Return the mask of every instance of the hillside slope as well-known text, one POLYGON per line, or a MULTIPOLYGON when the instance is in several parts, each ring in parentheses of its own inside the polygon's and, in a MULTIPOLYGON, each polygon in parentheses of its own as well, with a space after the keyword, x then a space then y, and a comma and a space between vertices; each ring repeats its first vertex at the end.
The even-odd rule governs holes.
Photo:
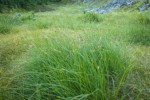
MULTIPOLYGON (((105 3, 103 2, 102 6, 98 7, 96 7, 92 9, 91 9, 88 11, 93 12, 101 14, 113 11, 120 8, 127 6, 130 6, 130 9, 135 8, 137 8, 133 10, 137 10, 142 11, 147 10, 150 6, 150 4, 149 0, 110 0, 106 3, 105 1, 105 3)), ((102 1, 97 1, 100 2, 102 1)))

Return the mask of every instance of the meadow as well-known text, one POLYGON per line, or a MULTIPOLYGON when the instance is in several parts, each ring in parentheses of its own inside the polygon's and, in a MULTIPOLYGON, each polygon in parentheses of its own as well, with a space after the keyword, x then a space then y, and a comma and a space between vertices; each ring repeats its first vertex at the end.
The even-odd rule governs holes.
POLYGON ((55 10, 43 12, 13 10, 8 13, 1 13, 0 16, 0 100, 129 100, 148 100, 150 96, 150 54, 150 12, 144 12, 140 13, 137 11, 129 11, 119 10, 105 14, 98 14, 83 12, 84 6, 78 5, 50 4, 49 6, 55 10))

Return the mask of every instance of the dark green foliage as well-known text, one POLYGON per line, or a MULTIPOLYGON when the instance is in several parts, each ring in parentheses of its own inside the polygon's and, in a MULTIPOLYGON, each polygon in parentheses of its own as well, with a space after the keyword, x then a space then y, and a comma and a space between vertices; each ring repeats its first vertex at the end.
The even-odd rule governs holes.
POLYGON ((53 11, 55 10, 55 8, 45 5, 39 5, 35 7, 34 11, 36 12, 40 12, 53 11))
POLYGON ((140 24, 150 24, 150 19, 146 16, 142 14, 139 14, 138 16, 138 20, 140 24))
POLYGON ((12 29, 13 20, 8 16, 2 16, 4 17, 0 16, 0 34, 3 34, 10 33, 12 29))
POLYGON ((47 4, 49 2, 58 2, 62 0, 0 0, 0 12, 2 12, 2 11, 5 7, 10 8, 15 8, 18 7, 16 8, 30 9, 37 5, 47 4))
POLYGON ((0 25, 0 33, 4 34, 9 33, 10 33, 10 32, 12 29, 13 28, 9 25, 0 25))
POLYGON ((98 14, 92 13, 85 13, 87 14, 83 14, 85 15, 81 17, 83 18, 81 18, 83 22, 91 22, 89 23, 94 22, 98 22, 102 21, 102 17, 101 19, 98 14))

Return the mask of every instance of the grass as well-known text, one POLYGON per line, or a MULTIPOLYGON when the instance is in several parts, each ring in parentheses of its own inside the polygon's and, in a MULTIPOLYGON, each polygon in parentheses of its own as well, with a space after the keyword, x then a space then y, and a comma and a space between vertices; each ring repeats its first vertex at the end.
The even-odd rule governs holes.
MULTIPOLYGON (((10 31, 0 34, 0 58, 1 62, 0 67, 0 99, 16 99, 20 100, 29 99, 45 99, 68 99, 66 100, 75 99, 99 100, 134 99, 143 99, 147 100, 149 96, 149 63, 150 59, 149 58, 149 24, 144 23, 140 24, 138 17, 134 17, 139 13, 133 12, 114 12, 107 14, 100 15, 92 14, 84 14, 78 11, 79 6, 75 5, 61 5, 57 10, 50 12, 38 12, 33 14, 32 12, 20 12, 19 17, 16 13, 6 14, 1 14, 0 17, 6 20, 0 20, 0 23, 9 22, 5 24, 1 24, 3 28, 5 25, 11 25, 10 31), (17 16, 17 22, 13 20, 14 16, 17 16), (81 21, 81 17, 87 21, 85 22, 81 21)), ((57 6, 56 4, 49 6, 57 6)), ((4 30, 2 27, 0 30, 4 30)))
POLYGON ((5 34, 14 33, 18 31, 15 29, 15 26, 19 26, 19 25, 23 24, 23 23, 19 17, 18 18, 17 14, 11 15, 2 14, 1 16, 0 14, 0 34, 5 34))
POLYGON ((12 20, 6 16, 2 17, 4 16, 0 16, 0 33, 5 34, 6 33, 10 33, 12 29, 12 26, 9 24, 12 23, 12 20))
MULTIPOLYGON (((125 57, 125 53, 117 46, 113 46, 109 44, 105 40, 97 39, 93 41, 89 40, 85 41, 85 43, 77 44, 69 38, 69 39, 64 37, 62 40, 59 33, 57 37, 55 34, 52 38, 45 39, 41 42, 36 42, 35 48, 31 51, 30 55, 31 55, 23 66, 25 66, 25 72, 20 72, 24 76, 19 75, 19 79, 14 79, 18 81, 24 77, 24 80, 18 84, 14 87, 19 91, 23 91, 26 93, 22 94, 22 100, 29 97, 32 99, 44 99, 45 95, 51 99, 61 99, 65 98, 72 99, 74 98, 79 99, 83 98, 84 99, 109 99, 113 98, 115 99, 118 94, 119 85, 122 84, 122 80, 124 80, 124 75, 127 74, 130 67, 130 60, 125 57), (29 91, 30 93, 29 95, 25 96, 29 91), (19 86, 21 89, 16 88, 19 86), (33 75, 35 77, 29 77, 33 75), (39 90, 37 91, 37 87, 39 90)), ((13 96, 9 98, 19 98, 17 97, 13 96)), ((12 92, 14 93, 15 88, 12 92)))
POLYGON ((85 13, 85 15, 81 17, 78 18, 80 19, 84 22, 88 22, 92 23, 93 22, 97 23, 102 21, 102 17, 101 19, 99 15, 98 17, 98 14, 90 13, 85 13))
POLYGON ((146 16, 143 14, 139 14, 138 16, 138 20, 140 24, 150 24, 150 19, 146 16))
POLYGON ((148 45, 149 47, 150 43, 150 30, 148 29, 146 28, 148 27, 142 27, 140 29, 134 28, 133 27, 131 31, 130 32, 130 41, 133 43, 143 45, 148 45))

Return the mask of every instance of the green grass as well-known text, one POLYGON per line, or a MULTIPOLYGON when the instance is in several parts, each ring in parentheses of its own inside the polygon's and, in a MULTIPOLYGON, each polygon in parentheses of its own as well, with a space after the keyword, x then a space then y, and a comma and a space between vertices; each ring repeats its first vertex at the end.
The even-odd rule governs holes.
MULTIPOLYGON (((50 12, 40 12, 36 13, 28 12, 20 12, 19 17, 17 13, 5 14, 1 14, 0 17, 1 18, 0 23, 8 22, 5 24, 0 24, 3 28, 6 24, 11 26, 10 30, 0 34, 0 95, 0 99, 6 99, 11 100, 15 99, 22 100, 30 99, 32 100, 37 99, 41 100, 50 99, 54 100, 57 99, 64 99, 68 100, 72 99, 91 100, 107 100, 117 99, 121 100, 128 99, 148 99, 150 87, 149 86, 149 49, 149 24, 140 23, 137 12, 114 12, 107 14, 100 15, 92 14, 84 14, 78 11, 79 6, 75 5, 61 5, 57 10, 50 12), (14 23, 14 15, 17 20, 14 23), (86 22, 81 19, 82 17, 86 22)), ((150 14, 150 13, 144 14, 146 16, 150 14)), ((57 6, 55 4, 49 6, 57 6)), ((2 28, 0 30, 6 30, 2 28)))
POLYGON ((6 33, 10 33, 12 29, 12 25, 9 25, 12 23, 12 19, 11 21, 10 17, 4 16, 0 16, 0 33, 5 34, 6 33))
POLYGON ((80 19, 84 22, 88 22, 92 23, 93 22, 97 23, 102 21, 102 17, 101 19, 99 15, 98 17, 98 14, 90 13, 85 13, 85 15, 81 17, 78 18, 80 19))
MULTIPOLYGON (((120 91, 120 86, 125 78, 131 66, 130 64, 130 60, 127 58, 123 48, 118 45, 113 45, 107 42, 107 40, 102 40, 99 38, 90 36, 89 40, 86 41, 81 41, 81 43, 77 45, 76 41, 65 36, 62 40, 61 35, 62 34, 58 34, 58 36, 55 35, 51 37, 47 38, 43 38, 40 42, 36 41, 35 48, 31 50, 30 55, 26 62, 21 66, 25 67, 24 71, 19 74, 14 80, 18 83, 17 81, 21 80, 17 85, 13 87, 12 93, 20 93, 21 91, 25 91, 22 95, 22 99, 28 98, 35 99, 44 99, 46 94, 47 98, 61 99, 65 98, 72 99, 74 98, 79 99, 109 99, 113 98, 116 99, 118 95, 119 89, 120 91), (30 94, 26 95, 29 91, 30 94), (19 85, 20 89, 17 88, 19 85), (90 40, 91 38, 93 41, 90 40), (22 81, 23 76, 24 78, 22 81), (17 91, 14 90, 17 89, 17 91)), ((13 96, 9 98, 19 98, 13 95, 13 96)), ((10 93, 11 95, 11 90, 10 93)))
POLYGON ((132 28, 129 35, 130 37, 130 41, 133 43, 143 45, 148 45, 149 47, 150 43, 150 30, 148 29, 146 28, 148 27, 141 27, 140 29, 133 27, 135 28, 132 28))
POLYGON ((140 24, 150 24, 150 20, 147 16, 143 14, 139 14, 138 16, 138 20, 140 24))

